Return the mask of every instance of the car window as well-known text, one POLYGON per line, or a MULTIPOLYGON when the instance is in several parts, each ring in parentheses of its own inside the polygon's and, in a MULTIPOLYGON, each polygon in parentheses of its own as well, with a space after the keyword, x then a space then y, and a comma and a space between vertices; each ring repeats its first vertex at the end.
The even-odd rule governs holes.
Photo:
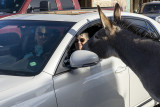
POLYGON ((147 30, 148 28, 146 22, 142 20, 134 19, 130 18, 126 18, 124 19, 130 22, 138 27, 143 28, 141 29, 147 30))
POLYGON ((25 1, 26 0, 0 0, 0 12, 11 13, 15 13, 19 11, 25 1))
POLYGON ((74 8, 74 6, 72 0, 60 0, 61 2, 61 3, 63 10, 75 9, 74 8))
POLYGON ((137 27, 137 31, 143 35, 140 35, 146 37, 156 40, 160 39, 159 38, 159 36, 157 32, 149 22, 142 19, 136 18, 130 18, 124 17, 124 19, 130 22, 137 27))
POLYGON ((89 39, 99 30, 102 28, 102 24, 101 24, 100 20, 95 20, 97 21, 94 21, 82 27, 76 35, 72 40, 68 46, 68 47, 63 56, 61 60, 57 70, 56 73, 57 74, 71 70, 70 69, 70 64, 69 59, 72 53, 77 50, 76 48, 77 36, 83 33, 83 32, 88 33, 89 39))
POLYGON ((57 10, 57 6, 55 0, 31 0, 30 4, 30 8, 31 6, 34 10, 32 11, 37 12, 41 11, 40 10, 39 6, 40 8, 40 2, 42 1, 46 1, 50 2, 51 6, 51 10, 57 10))
POLYGON ((144 5, 142 12, 143 14, 152 13, 160 13, 160 4, 156 3, 158 4, 148 4, 144 5))
POLYGON ((153 38, 159 41, 160 40, 160 36, 151 24, 147 22, 147 27, 149 28, 152 38, 153 38))
POLYGON ((63 38, 64 36, 73 25, 75 23, 71 22, 61 22, 55 21, 57 22, 51 21, 19 21, 15 20, 7 21, 3 20, 5 21, 0 21, 0 73, 2 74, 15 75, 35 75, 41 72, 44 67, 47 63, 53 53, 63 38))

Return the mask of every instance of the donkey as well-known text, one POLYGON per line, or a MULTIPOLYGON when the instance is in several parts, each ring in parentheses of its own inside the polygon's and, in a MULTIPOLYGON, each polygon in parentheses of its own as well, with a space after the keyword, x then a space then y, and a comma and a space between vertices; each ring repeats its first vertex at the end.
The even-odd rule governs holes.
POLYGON ((98 5, 98 10, 99 14, 103 27, 102 29, 101 29, 93 35, 91 39, 84 45, 83 49, 85 50, 89 50, 94 52, 101 58, 106 58, 111 56, 115 56, 120 58, 124 63, 132 69, 139 78, 141 81, 144 87, 154 100, 160 102, 160 43, 157 42, 151 39, 146 38, 142 38, 139 34, 135 32, 136 26, 128 24, 130 23, 124 20, 121 20, 121 11, 118 2, 115 6, 114 15, 114 21, 110 21, 104 14, 99 6, 98 5), (127 27, 125 26, 130 26, 131 27, 127 27))

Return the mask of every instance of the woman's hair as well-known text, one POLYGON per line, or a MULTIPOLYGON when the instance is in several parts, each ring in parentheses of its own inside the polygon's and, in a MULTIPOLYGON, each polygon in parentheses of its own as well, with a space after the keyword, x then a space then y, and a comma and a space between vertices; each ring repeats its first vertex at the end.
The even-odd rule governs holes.
POLYGON ((87 40, 88 42, 89 38, 89 33, 85 32, 84 32, 79 35, 80 36, 84 35, 84 36, 87 40))

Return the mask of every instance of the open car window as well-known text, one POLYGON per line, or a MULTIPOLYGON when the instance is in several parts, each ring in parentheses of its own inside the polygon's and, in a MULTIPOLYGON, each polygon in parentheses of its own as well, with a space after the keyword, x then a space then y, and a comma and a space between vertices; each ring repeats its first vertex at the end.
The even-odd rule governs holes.
POLYGON ((70 71, 70 64, 69 60, 70 62, 70 57, 73 52, 77 50, 75 45, 76 45, 78 35, 79 35, 85 32, 86 33, 88 33, 89 39, 99 30, 102 28, 102 23, 101 25, 100 20, 95 20, 97 21, 92 22, 87 25, 83 26, 72 40, 68 46, 68 47, 63 56, 59 64, 58 68, 56 72, 56 74, 63 73, 69 71, 70 71))

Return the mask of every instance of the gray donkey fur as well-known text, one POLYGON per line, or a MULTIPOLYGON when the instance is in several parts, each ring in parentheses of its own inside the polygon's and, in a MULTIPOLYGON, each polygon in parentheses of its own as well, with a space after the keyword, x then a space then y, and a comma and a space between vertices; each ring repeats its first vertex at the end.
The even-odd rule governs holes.
POLYGON ((151 39, 143 38, 143 39, 138 35, 130 30, 124 28, 120 26, 118 26, 118 22, 121 22, 121 13, 119 4, 118 3, 115 5, 114 16, 114 23, 111 22, 104 14, 99 6, 98 5, 98 10, 103 27, 103 28, 96 33, 85 45, 83 48, 94 52, 101 58, 106 58, 111 56, 115 56, 120 58, 123 62, 131 68, 139 78, 141 81, 144 87, 148 92, 154 100, 160 102, 160 43, 156 42, 151 39))

